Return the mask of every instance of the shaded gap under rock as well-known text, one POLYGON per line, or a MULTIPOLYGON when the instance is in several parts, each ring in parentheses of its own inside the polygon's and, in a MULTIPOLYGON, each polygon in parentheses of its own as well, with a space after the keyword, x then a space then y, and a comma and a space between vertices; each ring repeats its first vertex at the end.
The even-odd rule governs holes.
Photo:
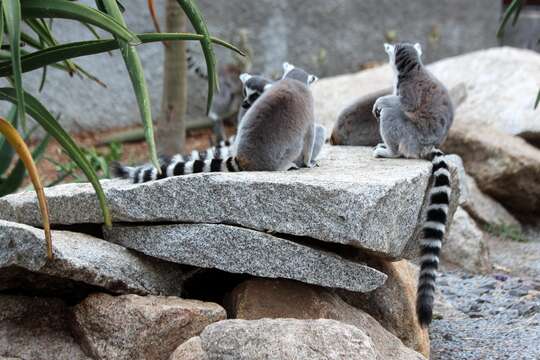
POLYGON ((15 266, 11 266, 3 269, 0 273, 0 294, 11 295, 49 297, 61 298, 67 305, 76 305, 91 293, 98 292, 114 294, 106 289, 98 286, 90 285, 80 281, 37 273, 15 266))

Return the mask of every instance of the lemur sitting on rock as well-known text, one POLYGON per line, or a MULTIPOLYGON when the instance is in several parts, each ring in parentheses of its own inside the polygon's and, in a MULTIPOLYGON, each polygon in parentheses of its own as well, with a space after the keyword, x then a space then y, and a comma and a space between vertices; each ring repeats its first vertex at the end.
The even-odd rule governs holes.
POLYGON ((284 65, 285 73, 282 79, 266 87, 263 94, 253 103, 242 119, 236 136, 232 155, 226 159, 220 158, 184 161, 181 155, 161 159, 161 174, 150 165, 135 167, 129 167, 116 164, 112 167, 118 177, 129 178, 134 184, 173 176, 204 172, 270 171, 281 171, 302 166, 311 167, 315 165, 314 158, 315 139, 316 135, 313 108, 313 98, 309 87, 317 78, 301 69, 286 63, 284 65))
POLYGON ((451 178, 448 165, 443 154, 438 148, 445 138, 453 121, 454 109, 447 89, 423 65, 421 59, 422 52, 419 44, 400 43, 395 45, 385 44, 385 49, 395 72, 393 94, 378 98, 373 107, 373 114, 378 119, 383 143, 378 144, 373 151, 374 156, 380 158, 396 158, 400 157, 428 159, 432 161, 433 186, 430 190, 427 211, 427 218, 422 229, 420 273, 417 300, 417 315, 422 326, 428 326, 432 319, 436 274, 439 262, 439 256, 446 228, 451 189, 451 178))

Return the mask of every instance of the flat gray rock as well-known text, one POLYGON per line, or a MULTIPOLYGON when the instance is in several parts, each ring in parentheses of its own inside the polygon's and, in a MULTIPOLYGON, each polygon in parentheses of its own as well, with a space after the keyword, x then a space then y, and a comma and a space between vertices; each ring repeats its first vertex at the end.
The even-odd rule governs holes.
MULTIPOLYGON (((373 159, 370 148, 360 147, 327 147, 323 149, 319 167, 285 172, 256 172, 188 175, 135 185, 123 180, 103 181, 103 183, 114 222, 161 223, 206 223, 238 225, 250 229, 308 237, 327 242, 351 245, 391 257, 400 257, 405 246, 414 235, 431 171, 431 164, 427 161, 404 159, 373 159)), ((52 224, 102 223, 102 215, 92 187, 88 184, 68 184, 46 189, 52 224)), ((34 192, 25 192, 0 198, 0 218, 33 225, 40 224, 39 210, 34 192)))
POLYGON ((0 220, 0 290, 4 289, 21 280, 10 281, 10 275, 21 276, 21 272, 13 269, 26 269, 30 272, 62 279, 78 281, 91 285, 102 287, 116 293, 160 294, 179 295, 181 291, 182 273, 178 265, 168 263, 139 254, 120 246, 88 235, 64 231, 52 231, 54 260, 47 261, 45 241, 43 230, 20 224, 0 220))
POLYGON ((312 284, 361 292, 367 292, 375 289, 385 283, 386 275, 365 265, 344 259, 336 255, 321 251, 278 237, 252 230, 227 225, 205 224, 180 224, 175 225, 141 226, 124 227, 118 226, 105 233, 107 239, 126 247, 134 249, 150 256, 181 264, 192 265, 205 268, 215 268, 233 273, 244 273, 267 278, 286 278, 312 284))

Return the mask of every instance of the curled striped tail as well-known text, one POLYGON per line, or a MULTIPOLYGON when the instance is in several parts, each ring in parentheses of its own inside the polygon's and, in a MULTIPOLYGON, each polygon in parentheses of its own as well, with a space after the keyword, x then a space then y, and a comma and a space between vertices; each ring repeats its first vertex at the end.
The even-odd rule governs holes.
POLYGON ((422 238, 420 244, 421 250, 420 273, 418 285, 416 309, 419 321, 422 326, 428 326, 432 320, 436 275, 439 263, 439 257, 442 243, 446 230, 451 191, 451 177, 448 164, 444 159, 444 153, 437 149, 431 152, 433 168, 432 170, 433 184, 429 194, 429 201, 427 211, 427 217, 422 230, 422 238))
POLYGON ((199 159, 186 161, 181 155, 177 155, 169 159, 161 159, 161 173, 159 174, 156 168, 151 165, 146 165, 135 167, 124 166, 118 163, 113 163, 112 168, 113 174, 117 177, 128 179, 133 183, 142 183, 150 181, 162 179, 168 177, 209 172, 237 172, 241 170, 236 157, 228 157, 227 159, 217 158, 202 160, 199 159))

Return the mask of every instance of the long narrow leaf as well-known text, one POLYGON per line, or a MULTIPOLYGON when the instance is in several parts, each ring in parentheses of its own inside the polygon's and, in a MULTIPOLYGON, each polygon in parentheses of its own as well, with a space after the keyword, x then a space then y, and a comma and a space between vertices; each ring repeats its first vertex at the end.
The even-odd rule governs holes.
MULTIPOLYGON (((160 166, 158 158, 154 136, 153 121, 151 113, 151 103, 141 61, 135 48, 128 43, 117 37, 121 52, 129 74, 138 105, 143 124, 146 141, 148 145, 150 160, 158 171, 161 172, 160 166)), ((126 25, 121 12, 117 4, 116 0, 101 0, 108 14, 118 22, 124 26, 126 25)))
MULTIPOLYGON (((14 80, 17 98, 17 103, 19 104, 19 108, 24 109, 24 91, 22 81, 21 50, 20 52, 20 35, 21 13, 21 9, 19 0, 3 0, 2 2, 7 30, 9 37, 12 67, 14 71, 12 75, 14 80)), ((26 130, 26 120, 24 111, 18 111, 18 118, 24 130, 26 130)))
POLYGON ((6 138, 9 143, 13 146, 26 167, 36 192, 41 212, 42 220, 47 246, 47 255, 49 259, 53 259, 52 248, 52 243, 48 208, 42 184, 39 177, 38 172, 29 150, 24 141, 20 136, 15 128, 8 122, 2 118, 0 118, 0 131, 6 138))
MULTIPOLYGON (((27 54, 22 57, 22 64, 23 72, 31 71, 42 67, 60 62, 67 59, 96 54, 111 51, 119 48, 117 40, 90 40, 80 42, 68 43, 27 54)), ((181 41, 194 40, 201 41, 202 35, 187 33, 151 33, 149 34, 140 34, 139 37, 143 43, 149 43, 165 41, 181 41)), ((8 76, 12 74, 12 69, 10 61, 0 62, 0 77, 8 76)), ((216 38, 211 38, 212 42, 218 45, 226 47, 242 55, 244 55, 240 50, 224 41, 216 38)))
MULTIPOLYGON (((57 121, 39 101, 31 95, 26 92, 25 96, 27 100, 25 104, 25 111, 41 125, 50 135, 54 137, 65 150, 72 160, 79 166, 95 189, 103 213, 105 225, 110 226, 112 225, 110 213, 106 203, 106 198, 97 175, 88 161, 80 149, 60 125, 57 121)), ((5 100, 16 104, 17 100, 14 88, 0 88, 0 100, 5 100)))
POLYGON ((0 5, 0 46, 3 46, 4 28, 4 14, 3 7, 4 6, 0 5))
POLYGON ((536 109, 540 103, 540 89, 537 95, 537 98, 536 99, 534 108, 536 109))
MULTIPOLYGON (((25 165, 23 161, 19 159, 14 167, 11 171, 7 178, 0 184, 0 197, 15 192, 22 184, 27 171, 25 165)), ((47 135, 38 145, 32 152, 32 157, 36 163, 41 157, 45 151, 51 137, 47 135)))
POLYGON ((193 26, 193 27, 198 34, 203 35, 203 39, 200 41, 206 61, 208 78, 207 112, 209 112, 213 100, 214 90, 219 91, 219 86, 218 75, 216 69, 216 58, 213 49, 210 35, 205 21, 199 9, 194 0, 177 0, 180 5, 193 26))
MULTIPOLYGON (((504 35, 504 30, 507 24, 507 23, 514 12, 515 12, 519 13, 523 5, 523 0, 513 0, 513 1, 507 8, 504 14, 503 13, 503 18, 501 22, 497 31, 496 36, 500 38, 504 35)), ((514 20, 514 24, 517 18, 517 16, 514 20)))
POLYGON ((62 18, 74 20, 87 23, 103 29, 133 45, 138 45, 140 41, 135 34, 130 31, 109 16, 88 6, 75 2, 60 0, 48 0, 44 1, 38 0, 24 0, 21 4, 22 13, 25 18, 62 18))

